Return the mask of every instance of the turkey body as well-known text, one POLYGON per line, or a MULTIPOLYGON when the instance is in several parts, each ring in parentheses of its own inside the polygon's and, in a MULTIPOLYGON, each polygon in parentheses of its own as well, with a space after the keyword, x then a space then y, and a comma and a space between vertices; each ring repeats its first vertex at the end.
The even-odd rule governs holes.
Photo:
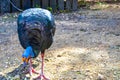
POLYGON ((35 56, 33 58, 38 56, 39 53, 41 52, 41 53, 43 52, 50 47, 53 41, 53 37, 55 32, 55 24, 54 19, 51 13, 47 10, 39 8, 30 8, 32 9, 28 9, 24 11, 18 16, 18 20, 17 22, 18 26, 17 31, 18 29, 18 35, 20 43, 25 50, 28 46, 31 46, 33 50, 35 56))

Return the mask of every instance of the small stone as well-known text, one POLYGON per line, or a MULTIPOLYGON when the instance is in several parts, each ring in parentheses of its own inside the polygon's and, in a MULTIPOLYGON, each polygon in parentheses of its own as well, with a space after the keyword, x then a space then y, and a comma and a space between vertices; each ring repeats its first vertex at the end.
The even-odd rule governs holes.
POLYGON ((10 59, 10 57, 7 57, 7 59, 10 59))
POLYGON ((0 75, 4 75, 4 73, 0 72, 0 75))
POLYGON ((86 32, 88 30, 81 28, 80 31, 86 32))
POLYGON ((78 74, 81 74, 81 72, 79 71, 75 72, 78 74))
POLYGON ((5 67, 6 68, 8 68, 7 64, 5 67))
POLYGON ((120 36, 120 34, 119 33, 117 33, 113 35, 117 36, 120 36))
POLYGON ((115 75, 118 73, 115 71, 114 74, 115 75))
POLYGON ((75 36, 79 36, 79 34, 75 34, 75 36))
POLYGON ((45 61, 49 62, 49 59, 46 58, 45 61))
POLYGON ((98 74, 98 76, 97 80, 105 80, 105 78, 102 74, 98 74))
POLYGON ((86 72, 90 72, 90 70, 88 69, 86 69, 86 72))
POLYGON ((101 67, 105 67, 105 64, 100 64, 101 67))
POLYGON ((26 74, 26 77, 30 77, 30 75, 28 74, 26 74))
POLYGON ((93 80, 93 77, 92 76, 88 76, 91 77, 89 78, 93 80))
POLYGON ((61 55, 57 55, 57 57, 61 57, 61 55))
POLYGON ((16 75, 14 78, 14 80, 20 80, 20 75, 16 75))
POLYGON ((36 58, 36 61, 41 62, 42 60, 40 58, 36 58))
POLYGON ((73 79, 77 79, 75 76, 73 79))

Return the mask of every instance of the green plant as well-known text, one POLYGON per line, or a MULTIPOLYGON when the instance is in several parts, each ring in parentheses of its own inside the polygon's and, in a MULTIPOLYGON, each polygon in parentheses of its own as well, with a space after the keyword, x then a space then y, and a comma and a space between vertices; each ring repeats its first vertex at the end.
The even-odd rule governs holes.
POLYGON ((78 4, 81 5, 86 5, 86 1, 85 0, 81 0, 81 2, 80 0, 78 4))
POLYGON ((35 7, 37 8, 41 8, 39 7, 41 6, 36 4, 35 7))
POLYGON ((99 6, 106 4, 105 2, 97 2, 96 4, 101 5, 99 6))
POLYGON ((84 7, 85 7, 89 9, 91 3, 87 1, 83 0, 79 0, 81 1, 78 1, 78 7, 81 7, 79 8, 84 7))
POLYGON ((53 11, 52 7, 47 7, 47 11, 48 9, 50 12, 54 12, 53 11))

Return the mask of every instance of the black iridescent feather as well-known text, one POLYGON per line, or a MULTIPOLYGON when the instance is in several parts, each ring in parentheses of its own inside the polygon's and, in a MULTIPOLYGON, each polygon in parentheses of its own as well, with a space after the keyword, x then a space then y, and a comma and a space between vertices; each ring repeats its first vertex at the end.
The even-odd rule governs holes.
POLYGON ((21 44, 24 49, 25 49, 29 46, 33 46, 32 47, 35 53, 35 57, 38 56, 39 52, 43 52, 44 50, 49 48, 51 45, 53 41, 53 37, 55 32, 55 24, 54 19, 51 13, 47 10, 39 8, 30 8, 32 9, 28 9, 22 12, 18 17, 18 22, 17 20, 18 28, 18 36, 21 44))

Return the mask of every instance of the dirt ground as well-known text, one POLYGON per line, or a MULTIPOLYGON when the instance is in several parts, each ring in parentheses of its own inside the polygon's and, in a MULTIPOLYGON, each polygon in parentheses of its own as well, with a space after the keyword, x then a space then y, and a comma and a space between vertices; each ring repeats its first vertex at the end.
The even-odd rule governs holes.
MULTIPOLYGON (((54 37, 54 42, 52 46, 46 51, 45 58, 45 75, 52 80, 120 80, 120 7, 110 7, 106 9, 96 10, 89 10, 81 9, 77 11, 68 13, 65 13, 55 14, 56 26, 56 33, 54 37)), ((26 75, 22 73, 22 65, 21 56, 24 50, 23 49, 19 43, 18 37, 17 34, 17 27, 16 22, 18 14, 16 13, 12 13, 14 14, 7 14, 0 16, 0 80, 32 80, 28 73, 26 75)), ((34 67, 38 72, 40 69, 40 62, 42 62, 38 59, 34 59, 36 60, 33 60, 34 67)))

